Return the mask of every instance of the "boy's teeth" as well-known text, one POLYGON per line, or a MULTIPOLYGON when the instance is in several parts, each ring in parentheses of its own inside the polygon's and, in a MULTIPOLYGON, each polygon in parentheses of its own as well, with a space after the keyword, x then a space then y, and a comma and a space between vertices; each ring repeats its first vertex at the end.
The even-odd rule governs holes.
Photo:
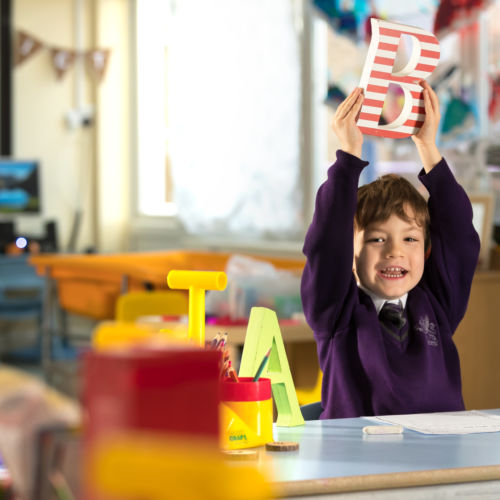
POLYGON ((382 270, 382 273, 389 277, 399 277, 403 275, 404 275, 404 269, 399 267, 389 267, 382 270))

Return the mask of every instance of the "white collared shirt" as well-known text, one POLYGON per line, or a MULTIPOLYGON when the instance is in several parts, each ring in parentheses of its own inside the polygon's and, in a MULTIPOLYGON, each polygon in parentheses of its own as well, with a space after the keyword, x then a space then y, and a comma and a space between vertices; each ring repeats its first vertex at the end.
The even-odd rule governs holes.
POLYGON ((389 300, 381 297, 375 294, 358 283, 358 287, 362 289, 365 293, 369 295, 373 302, 375 306, 378 315, 386 301, 387 302, 401 305, 403 309, 405 308, 408 295, 407 293, 400 297, 396 299, 391 299, 389 300))

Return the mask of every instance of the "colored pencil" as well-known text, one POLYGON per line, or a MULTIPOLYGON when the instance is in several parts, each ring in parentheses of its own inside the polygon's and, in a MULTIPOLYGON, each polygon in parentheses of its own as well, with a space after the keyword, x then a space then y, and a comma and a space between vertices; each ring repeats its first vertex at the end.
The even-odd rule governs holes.
POLYGON ((239 379, 234 368, 230 366, 228 372, 230 377, 233 381, 234 382, 238 383, 239 381, 239 379))
POLYGON ((270 347, 263 359, 253 379, 254 382, 257 382, 259 379, 266 365, 270 355, 272 347, 271 349, 270 347))
POLYGON ((219 340, 219 338, 220 334, 218 332, 215 337, 212 340, 210 344, 210 349, 214 349, 217 347, 219 340))

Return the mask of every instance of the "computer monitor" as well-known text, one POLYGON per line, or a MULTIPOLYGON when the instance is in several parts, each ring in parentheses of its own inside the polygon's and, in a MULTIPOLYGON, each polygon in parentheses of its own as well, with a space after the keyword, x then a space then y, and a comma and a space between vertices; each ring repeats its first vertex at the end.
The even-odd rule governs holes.
POLYGON ((39 183, 39 162, 35 160, 19 160, 10 158, 0 157, 0 214, 33 213, 39 213, 41 208, 40 204, 39 183))

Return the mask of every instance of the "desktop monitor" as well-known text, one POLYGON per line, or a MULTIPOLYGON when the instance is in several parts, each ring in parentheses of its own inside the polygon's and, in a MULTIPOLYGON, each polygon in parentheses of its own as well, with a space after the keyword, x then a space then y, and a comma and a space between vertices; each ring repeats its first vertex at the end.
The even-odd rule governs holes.
POLYGON ((31 213, 40 213, 39 181, 39 165, 38 161, 30 160, 19 160, 8 158, 0 158, 0 214, 31 213))

